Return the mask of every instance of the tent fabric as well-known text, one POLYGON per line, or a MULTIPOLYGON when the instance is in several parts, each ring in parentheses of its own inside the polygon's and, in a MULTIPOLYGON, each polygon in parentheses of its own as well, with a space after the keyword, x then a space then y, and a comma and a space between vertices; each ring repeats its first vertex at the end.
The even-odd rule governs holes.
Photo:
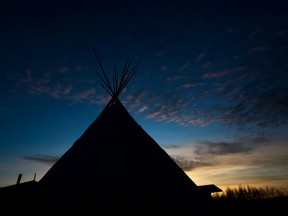
POLYGON ((193 198, 197 193, 197 186, 176 163, 157 143, 133 118, 122 104, 118 98, 108 104, 96 119, 86 130, 82 135, 47 172, 38 183, 35 191, 39 194, 53 194, 53 202, 69 199, 81 196, 81 201, 85 202, 86 197, 88 202, 95 200, 107 200, 117 198, 135 200, 140 199, 165 200, 169 200, 177 198, 193 198))

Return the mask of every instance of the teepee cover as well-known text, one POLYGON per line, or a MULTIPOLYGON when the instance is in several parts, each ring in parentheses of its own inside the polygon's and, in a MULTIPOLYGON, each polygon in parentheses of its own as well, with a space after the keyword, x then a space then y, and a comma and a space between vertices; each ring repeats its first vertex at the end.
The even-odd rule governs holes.
POLYGON ((134 119, 129 113, 118 98, 118 96, 139 67, 139 62, 131 69, 131 64, 127 59, 121 77, 114 66, 113 82, 109 81, 98 57, 95 51, 96 58, 100 64, 103 75, 97 74, 101 79, 107 92, 111 95, 111 99, 101 113, 79 138, 48 171, 38 183, 36 190, 37 194, 45 194, 46 202, 61 203, 65 201, 81 203, 97 203, 112 202, 128 200, 129 202, 139 200, 149 200, 165 202, 172 200, 194 199, 198 193, 197 186, 175 162, 139 124, 134 119))

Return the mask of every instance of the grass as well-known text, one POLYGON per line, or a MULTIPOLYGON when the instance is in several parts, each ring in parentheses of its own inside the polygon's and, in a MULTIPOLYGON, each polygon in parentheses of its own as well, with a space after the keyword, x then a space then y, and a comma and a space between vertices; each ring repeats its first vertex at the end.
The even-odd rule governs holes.
POLYGON ((233 189, 228 187, 222 192, 212 194, 212 198, 215 200, 237 200, 241 201, 250 200, 260 200, 269 199, 288 196, 288 192, 287 189, 271 187, 265 186, 267 187, 253 187, 248 185, 246 186, 239 185, 238 188, 233 188, 233 189))
POLYGON ((212 196, 212 211, 221 211, 222 213, 226 213, 230 215, 231 212, 235 212, 239 215, 248 213, 251 214, 268 214, 266 213, 272 211, 275 213, 281 213, 287 209, 288 203, 288 193, 287 189, 272 187, 261 187, 245 186, 239 185, 238 188, 231 188, 227 187, 223 192, 213 193, 212 196))

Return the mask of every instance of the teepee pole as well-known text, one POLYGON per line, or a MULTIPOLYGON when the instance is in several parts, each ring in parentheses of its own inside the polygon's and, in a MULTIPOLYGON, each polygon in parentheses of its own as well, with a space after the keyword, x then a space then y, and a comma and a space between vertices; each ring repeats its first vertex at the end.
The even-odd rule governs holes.
POLYGON ((109 94, 112 98, 112 100, 106 105, 108 106, 115 100, 113 99, 117 99, 120 94, 130 80, 134 75, 136 72, 140 67, 140 62, 142 59, 142 57, 138 60, 136 64, 130 69, 131 65, 131 61, 127 56, 122 72, 120 80, 119 78, 119 74, 115 64, 114 66, 114 70, 113 72, 111 81, 109 80, 102 64, 94 47, 92 45, 93 52, 96 57, 101 69, 103 75, 101 75, 96 69, 96 73, 103 83, 101 85, 109 94))
MULTIPOLYGON (((96 51, 94 47, 92 45, 92 47, 94 54, 95 55, 97 60, 99 64, 103 74, 106 82, 104 82, 105 84, 112 93, 113 93, 113 88, 112 88, 108 78, 101 62, 96 51)), ((98 75, 100 74, 98 73, 97 73, 98 75)), ((102 79, 103 81, 105 80, 103 79, 102 79)))

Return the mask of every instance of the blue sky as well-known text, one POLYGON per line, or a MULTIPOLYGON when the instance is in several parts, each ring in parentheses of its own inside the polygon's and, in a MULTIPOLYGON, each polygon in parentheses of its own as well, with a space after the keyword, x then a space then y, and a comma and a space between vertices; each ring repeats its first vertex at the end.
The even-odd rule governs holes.
POLYGON ((130 1, 77 2, 71 1, 30 1, 11 3, 1 3, 0 78, 0 98, 2 102, 0 106, 0 186, 14 184, 19 173, 23 174, 23 181, 31 180, 36 172, 38 181, 62 154, 70 148, 74 142, 96 118, 110 99, 95 71, 100 69, 92 50, 91 45, 95 47, 106 71, 112 73, 114 64, 121 70, 128 56, 134 64, 142 56, 141 66, 119 97, 122 102, 136 120, 179 164, 197 185, 208 184, 215 184, 220 187, 244 185, 287 187, 288 179, 288 145, 287 141, 288 99, 288 58, 287 4, 283 1, 206 1, 178 1, 166 3, 159 1, 134 2, 130 1))

